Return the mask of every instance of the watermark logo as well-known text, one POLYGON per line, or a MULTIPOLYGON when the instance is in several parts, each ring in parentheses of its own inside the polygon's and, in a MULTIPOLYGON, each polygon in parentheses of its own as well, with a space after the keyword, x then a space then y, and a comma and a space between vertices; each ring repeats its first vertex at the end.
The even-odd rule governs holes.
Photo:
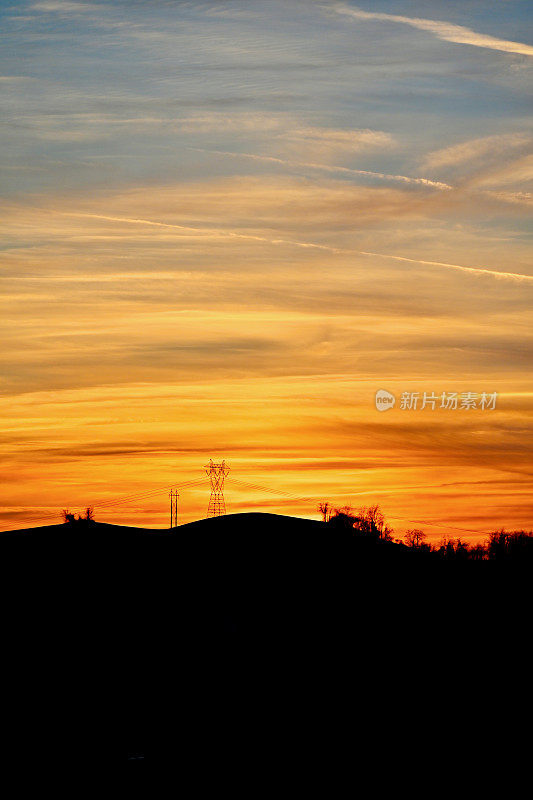
MULTIPOLYGON (((400 392, 399 410, 428 410, 435 411, 435 409, 469 411, 491 411, 496 409, 497 392, 484 392, 478 393, 469 391, 460 393, 456 392, 442 392, 438 394, 434 392, 400 392)), ((385 390, 381 389, 375 393, 375 406, 378 411, 385 411, 393 408, 396 402, 395 395, 385 390)))
POLYGON ((385 411, 393 408, 395 404, 396 400, 394 394, 382 389, 381 389, 376 392, 375 399, 375 406, 378 411, 385 411))

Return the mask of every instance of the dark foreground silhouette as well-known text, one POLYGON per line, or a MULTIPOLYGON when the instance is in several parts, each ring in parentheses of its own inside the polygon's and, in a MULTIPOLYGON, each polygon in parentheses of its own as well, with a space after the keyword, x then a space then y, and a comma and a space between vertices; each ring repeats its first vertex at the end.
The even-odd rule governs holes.
MULTIPOLYGON (((52 716, 57 723, 54 697, 72 691, 72 697, 103 697, 105 709, 115 708, 124 730, 132 763, 209 752, 209 741, 219 752, 250 746, 250 719, 230 745, 226 732, 237 711, 271 694, 280 677, 289 696, 307 686, 309 707, 335 688, 334 675, 349 667, 360 703, 379 703, 390 691, 410 695, 426 671, 434 673, 447 662, 449 670, 459 669, 467 651, 486 651, 497 639, 499 648, 511 645, 530 573, 518 564, 438 559, 391 541, 361 536, 328 523, 269 514, 236 514, 187 524, 169 531, 130 528, 88 521, 0 534, 3 599, 3 640, 14 670, 13 693, 33 692, 37 684, 52 706, 39 717, 46 732, 52 716), (410 677, 397 677, 408 664, 410 677), (322 674, 318 662, 329 665, 322 674)), ((40 726, 25 726, 11 737, 27 737, 40 726)))

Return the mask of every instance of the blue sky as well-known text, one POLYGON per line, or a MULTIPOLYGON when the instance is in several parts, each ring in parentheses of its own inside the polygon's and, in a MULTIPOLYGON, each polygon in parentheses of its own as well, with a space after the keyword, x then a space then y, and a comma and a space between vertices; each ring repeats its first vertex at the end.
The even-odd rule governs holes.
POLYGON ((3 149, 10 148, 9 164, 3 163, 3 182, 8 192, 35 191, 48 187, 107 186, 110 168, 118 183, 139 180, 166 180, 251 171, 251 162, 216 158, 189 149, 195 146, 279 156, 276 137, 293 126, 383 130, 396 138, 396 148, 367 148, 363 156, 354 154, 342 164, 387 173, 415 174, 424 153, 477 137, 529 130, 530 57, 441 40, 433 34, 394 21, 355 18, 337 12, 338 7, 427 20, 442 19, 485 35, 527 44, 527 4, 510 2, 425 3, 387 2, 355 5, 313 2, 256 2, 82 3, 44 0, 32 3, 3 3, 2 89, 3 149), (261 114, 272 119, 261 127, 261 114))

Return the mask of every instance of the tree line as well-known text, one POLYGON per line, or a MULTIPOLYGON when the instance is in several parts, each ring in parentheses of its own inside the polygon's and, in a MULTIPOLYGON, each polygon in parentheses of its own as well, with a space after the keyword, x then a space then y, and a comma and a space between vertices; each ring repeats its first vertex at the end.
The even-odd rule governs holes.
POLYGON ((387 524, 383 513, 378 504, 354 510, 350 505, 339 508, 332 507, 327 500, 317 506, 324 520, 334 528, 348 531, 359 537, 368 537, 398 544, 434 558, 457 561, 472 561, 533 560, 533 531, 517 530, 507 532, 504 528, 489 533, 484 543, 471 544, 458 537, 443 536, 438 544, 428 543, 426 533, 420 529, 408 529, 403 538, 394 538, 394 529, 387 524))

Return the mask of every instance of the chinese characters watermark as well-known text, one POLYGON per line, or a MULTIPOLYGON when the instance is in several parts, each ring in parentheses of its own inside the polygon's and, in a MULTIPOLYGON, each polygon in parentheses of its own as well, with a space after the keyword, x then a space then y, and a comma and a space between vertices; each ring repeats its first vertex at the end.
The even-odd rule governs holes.
MULTIPOLYGON (((469 391, 460 393, 444 391, 438 394, 424 391, 425 392, 402 392, 400 397, 399 410, 429 410, 433 411, 437 409, 469 411, 475 410, 488 411, 496 409, 497 392, 484 392, 478 393, 469 391)), ((377 411, 385 411, 394 407, 396 402, 395 395, 385 390, 381 389, 376 392, 375 403, 377 411)))

